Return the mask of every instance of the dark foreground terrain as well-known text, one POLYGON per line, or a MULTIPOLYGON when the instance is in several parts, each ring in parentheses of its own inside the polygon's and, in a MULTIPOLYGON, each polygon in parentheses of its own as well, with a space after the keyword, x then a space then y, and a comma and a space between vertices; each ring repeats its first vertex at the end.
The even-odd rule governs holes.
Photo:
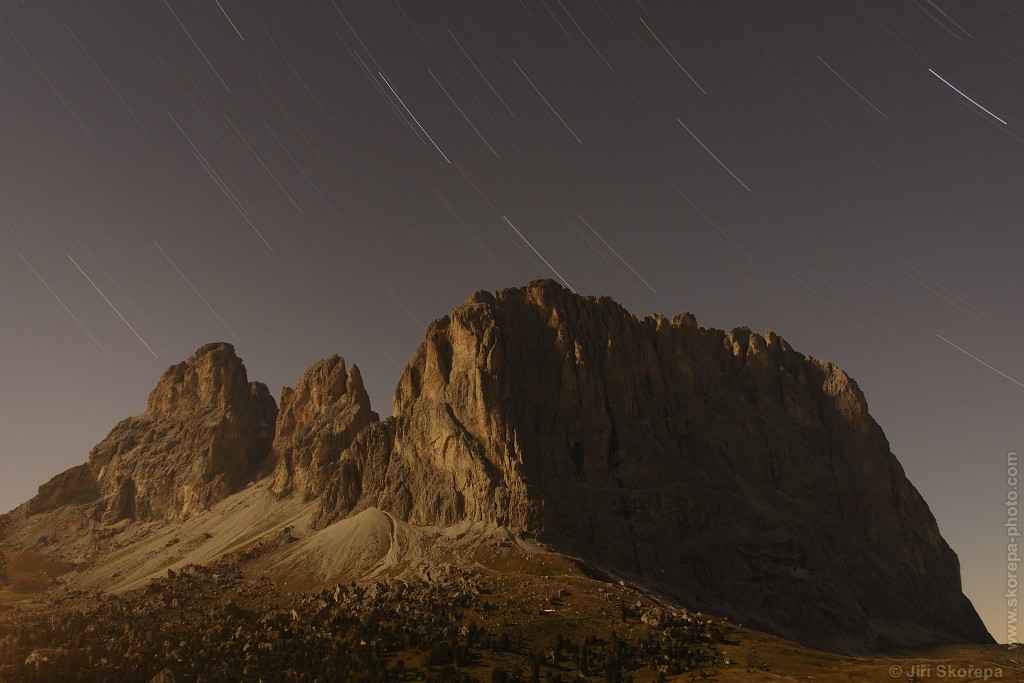
POLYGON ((883 658, 852 658, 815 651, 717 618, 662 603, 636 587, 620 583, 572 559, 549 553, 528 554, 499 542, 476 552, 474 569, 442 565, 415 578, 384 578, 373 582, 291 592, 269 578, 247 576, 233 560, 208 566, 190 565, 124 594, 68 589, 57 583, 43 593, 31 593, 47 584, 46 569, 28 554, 8 555, 8 585, 0 618, 0 681, 462 681, 648 681, 675 680, 760 681, 1024 680, 1023 658, 1002 646, 945 646, 883 658))

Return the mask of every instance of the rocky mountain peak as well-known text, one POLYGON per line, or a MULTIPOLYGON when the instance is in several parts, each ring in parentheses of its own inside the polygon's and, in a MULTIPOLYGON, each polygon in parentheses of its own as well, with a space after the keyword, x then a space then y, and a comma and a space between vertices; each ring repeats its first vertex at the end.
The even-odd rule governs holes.
POLYGON ((278 407, 264 384, 248 381, 246 368, 231 344, 220 342, 201 346, 190 358, 165 370, 151 393, 144 414, 123 421, 90 452, 88 465, 95 475, 103 502, 103 518, 110 520, 126 517, 141 519, 180 519, 189 517, 237 491, 257 475, 269 451, 278 407))
POLYGON ((358 367, 354 365, 349 369, 343 359, 335 355, 313 364, 299 379, 294 388, 285 387, 282 391, 281 404, 277 420, 273 449, 276 465, 273 475, 273 490, 280 495, 297 491, 308 500, 322 492, 337 465, 341 453, 350 446, 356 435, 369 424, 378 420, 377 414, 373 412, 358 367))
POLYGON ((492 522, 540 539, 569 554, 591 558, 705 608, 816 646, 855 650, 869 643, 955 639, 986 640, 990 637, 960 588, 958 559, 942 539, 926 503, 908 481, 855 381, 833 364, 798 353, 776 333, 700 328, 692 315, 636 317, 608 298, 579 296, 551 281, 534 281, 519 289, 477 293, 431 326, 401 378, 394 397, 394 416, 362 432, 342 458, 347 474, 328 483, 317 522, 322 525, 368 507, 379 507, 415 524, 451 524, 465 519, 492 522))
POLYGON ((318 533, 374 508, 413 526, 442 527, 463 522, 486 523, 591 563, 686 604, 819 648, 853 652, 961 640, 987 643, 991 638, 961 590, 958 559, 942 538, 928 506, 905 475, 856 382, 834 364, 799 353, 778 334, 741 327, 728 331, 700 327, 692 314, 638 317, 607 297, 580 296, 548 279, 497 292, 478 292, 430 326, 395 388, 392 416, 381 421, 372 410, 358 368, 335 355, 314 363, 282 394, 279 410, 264 385, 250 382, 230 344, 209 344, 163 374, 143 414, 123 421, 91 453, 88 463, 52 479, 27 506, 28 515, 68 504, 83 505, 96 520, 188 518, 269 473, 270 498, 286 506, 305 505, 311 532, 318 533))
POLYGON ((245 403, 250 393, 246 370, 231 344, 219 342, 203 345, 189 358, 168 368, 163 374, 150 394, 147 404, 147 412, 157 417, 170 417, 202 410, 226 411, 245 403))
POLYGON ((312 417, 340 401, 346 400, 369 405, 369 399, 364 387, 359 369, 354 364, 349 370, 343 358, 333 355, 310 366, 297 381, 294 388, 285 387, 282 392, 282 403, 286 397, 294 401, 292 409, 303 412, 298 422, 306 422, 312 417))
POLYGON ((32 514, 69 502, 90 503, 90 515, 110 523, 122 519, 184 519, 237 491, 258 474, 271 445, 278 406, 264 384, 248 381, 246 368, 229 343, 213 343, 199 348, 189 359, 166 369, 150 394, 145 413, 121 421, 90 453, 88 462, 55 477, 27 505, 32 514))

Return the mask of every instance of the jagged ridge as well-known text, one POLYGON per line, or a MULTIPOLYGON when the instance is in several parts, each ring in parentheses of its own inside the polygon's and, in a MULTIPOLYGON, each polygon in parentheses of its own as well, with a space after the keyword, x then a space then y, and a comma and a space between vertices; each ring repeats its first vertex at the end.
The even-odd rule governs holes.
POLYGON ((945 543, 925 502, 906 478, 855 382, 833 364, 796 353, 779 335, 698 328, 693 316, 637 318, 608 298, 577 296, 548 280, 515 289, 476 293, 448 316, 432 323, 396 389, 392 417, 381 420, 372 412, 358 370, 335 356, 313 365, 282 398, 269 456, 266 426, 272 402, 262 385, 249 385, 230 345, 212 345, 163 375, 144 415, 121 423, 92 453, 87 466, 58 475, 27 505, 30 513, 100 495, 107 520, 120 516, 182 518, 238 489, 253 472, 272 472, 274 491, 317 502, 314 524, 320 528, 373 506, 416 525, 448 525, 464 520, 490 521, 600 564, 688 603, 814 646, 849 651, 949 640, 992 641, 961 589, 957 557, 945 543), (200 466, 181 466, 190 447, 236 443, 230 454, 213 449, 200 466))

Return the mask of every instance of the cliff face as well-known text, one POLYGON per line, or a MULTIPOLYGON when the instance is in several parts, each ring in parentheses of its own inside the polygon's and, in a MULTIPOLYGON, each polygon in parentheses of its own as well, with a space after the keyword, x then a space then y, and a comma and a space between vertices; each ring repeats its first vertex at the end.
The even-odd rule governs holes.
POLYGON ((277 406, 264 384, 248 381, 244 366, 229 343, 202 346, 190 359, 166 369, 149 397, 145 413, 121 421, 90 453, 87 463, 65 472, 44 485, 27 506, 30 513, 40 513, 58 504, 96 500, 92 514, 109 523, 122 519, 184 519, 241 489, 254 477, 270 449, 277 406))
POLYGON ((852 652, 944 641, 992 641, 961 589, 957 557, 942 539, 927 505, 906 477, 856 383, 832 363, 802 355, 776 334, 699 328, 692 314, 638 319, 610 299, 578 296, 547 280, 496 293, 480 292, 430 326, 395 390, 393 416, 381 421, 371 409, 359 371, 335 356, 314 364, 282 395, 280 413, 263 384, 251 383, 230 344, 209 344, 163 374, 142 415, 121 422, 92 452, 87 463, 50 480, 24 509, 30 516, 63 504, 82 504, 94 519, 183 519, 238 490, 263 473, 278 497, 297 496, 310 505, 317 529, 375 506, 415 525, 447 525, 466 520, 493 522, 636 580, 687 604, 819 648, 852 652))
POLYGON ((355 437, 363 428, 380 418, 372 410, 357 366, 347 371, 345 361, 336 355, 313 364, 302 376, 293 388, 284 387, 282 393, 273 446, 276 465, 273 475, 273 490, 280 495, 296 492, 307 500, 317 497, 333 477, 341 453, 350 446, 355 437))
POLYGON ((393 417, 364 429, 340 460, 342 466, 325 491, 318 520, 321 525, 372 505, 419 524, 446 524, 465 519, 493 521, 629 575, 704 608, 802 642, 846 650, 931 639, 991 640, 961 588, 958 559, 941 537, 926 503, 906 478, 856 383, 834 364, 801 355, 771 331, 763 337, 744 328, 728 332, 699 328, 691 315, 638 319, 609 299, 576 296, 551 281, 496 293, 479 292, 429 329, 395 391, 393 417))

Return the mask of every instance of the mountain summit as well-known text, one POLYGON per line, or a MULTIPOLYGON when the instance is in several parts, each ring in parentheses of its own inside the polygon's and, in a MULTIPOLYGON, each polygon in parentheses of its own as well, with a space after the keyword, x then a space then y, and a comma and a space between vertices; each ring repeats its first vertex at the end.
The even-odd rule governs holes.
POLYGON ((250 531, 234 530, 230 542, 196 541, 206 560, 241 551, 283 574, 307 572, 309 547, 336 558, 323 566, 320 579, 357 578, 380 569, 385 554, 398 572, 417 528, 491 529, 544 547, 671 600, 822 649, 860 653, 939 642, 991 642, 991 637, 961 589, 958 559, 941 536, 926 503, 906 477, 856 383, 836 365, 798 353, 776 333, 700 328, 691 314, 638 318, 610 299, 577 295, 546 279, 496 293, 478 292, 430 327, 395 389, 392 416, 382 420, 371 409, 358 368, 335 356, 316 363, 275 403, 263 384, 251 383, 230 344, 210 344, 163 374, 142 415, 121 422, 91 453, 87 462, 43 484, 37 496, 5 517, 5 544, 74 562, 106 590, 159 574, 186 556, 152 552, 113 579, 101 580, 114 551, 89 539, 110 537, 104 528, 136 528, 117 547, 121 563, 132 547, 146 548, 157 527, 176 536, 246 511, 250 531), (340 541, 370 527, 382 549, 364 568, 340 541), (35 537, 57 517, 76 520, 75 539, 35 537), (295 543, 270 542, 284 533, 295 543))
POLYGON ((230 343, 212 343, 199 348, 190 358, 167 369, 149 396, 145 413, 122 421, 90 452, 88 462, 63 473, 41 487, 38 495, 28 502, 28 510, 36 514, 71 500, 95 501, 88 516, 112 523, 125 518, 139 520, 187 518, 241 489, 251 479, 269 452, 277 406, 265 384, 248 381, 246 369, 230 343))

